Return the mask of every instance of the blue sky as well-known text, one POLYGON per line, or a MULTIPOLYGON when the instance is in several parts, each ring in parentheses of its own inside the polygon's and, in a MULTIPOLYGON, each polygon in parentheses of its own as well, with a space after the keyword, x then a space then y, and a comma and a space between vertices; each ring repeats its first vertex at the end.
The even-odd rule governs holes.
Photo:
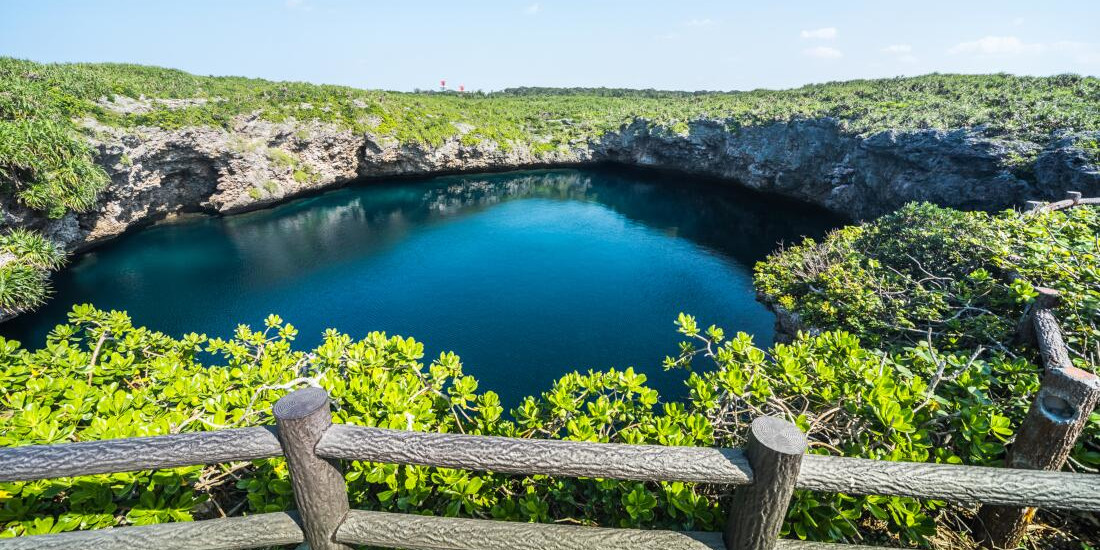
POLYGON ((440 78, 474 89, 490 90, 519 85, 620 87, 719 90, 790 87, 813 82, 943 72, 1007 72, 1042 76, 1065 72, 1100 75, 1100 1, 882 1, 619 1, 494 0, 486 1, 225 0, 135 1, 0 0, 0 54, 42 61, 119 61, 174 67, 200 74, 237 75, 403 90, 436 87, 440 78))

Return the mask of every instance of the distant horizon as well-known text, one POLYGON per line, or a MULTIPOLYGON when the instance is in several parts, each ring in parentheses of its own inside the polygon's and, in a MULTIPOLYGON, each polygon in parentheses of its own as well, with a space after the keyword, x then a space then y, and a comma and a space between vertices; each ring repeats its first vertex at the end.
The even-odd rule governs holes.
MULTIPOLYGON (((767 91, 782 92, 813 86, 861 81, 913 79, 929 76, 987 76, 1004 75, 1023 78, 1049 78, 1065 75, 1070 75, 1085 78, 1100 78, 1100 76, 1066 72, 1043 75, 1015 74, 1008 72, 968 73, 934 72, 919 74, 811 82, 788 87, 771 88, 763 87, 748 89, 699 89, 639 88, 603 86, 563 86, 517 85, 493 90, 467 89, 462 91, 449 87, 445 90, 416 88, 409 90, 401 90, 378 88, 369 88, 329 82, 318 82, 299 80, 273 79, 242 74, 202 74, 175 67, 120 61, 45 61, 28 58, 15 58, 36 63, 62 65, 71 64, 104 64, 131 65, 179 71, 196 76, 214 78, 239 78, 277 83, 299 83, 312 85, 345 87, 366 91, 374 91, 400 93, 451 93, 455 94, 468 93, 496 94, 519 89, 576 90, 613 90, 645 92, 692 94, 724 94, 747 93, 758 91, 767 91)), ((1 54, 0 57, 14 57, 1 54)))
POLYGON ((927 74, 1100 75, 1100 43, 1092 24, 1100 18, 1100 2, 1053 0, 1042 5, 1020 0, 961 2, 930 0, 918 6, 890 5, 863 0, 828 6, 802 2, 767 5, 703 0, 671 4, 653 1, 494 0, 472 4, 437 3, 424 0, 362 3, 349 0, 194 0, 186 3, 109 0, 92 4, 70 0, 12 1, 0 2, 0 55, 44 62, 114 62, 177 68, 196 75, 246 75, 250 78, 348 86, 361 89, 404 91, 437 89, 441 79, 450 86, 489 92, 515 87, 645 89, 676 91, 721 91, 782 90, 829 82, 917 76, 927 74))

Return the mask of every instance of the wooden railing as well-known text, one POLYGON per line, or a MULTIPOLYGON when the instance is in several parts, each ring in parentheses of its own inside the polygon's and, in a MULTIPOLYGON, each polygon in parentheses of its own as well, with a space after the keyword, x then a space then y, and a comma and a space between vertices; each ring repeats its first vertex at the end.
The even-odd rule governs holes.
MULTIPOLYGON (((894 462, 805 454, 806 438, 792 423, 767 416, 753 421, 745 449, 632 445, 431 433, 332 424, 328 394, 320 388, 307 388, 285 395, 273 408, 277 426, 0 449, 0 483, 286 457, 298 512, 268 513, 239 517, 0 539, 0 550, 93 549, 234 550, 309 542, 311 550, 350 550, 353 545, 417 549, 476 550, 546 549, 557 550, 740 550, 781 548, 795 550, 857 549, 870 547, 777 539, 793 489, 865 495, 885 495, 984 504, 979 518, 986 526, 988 544, 1011 547, 1037 507, 1100 512, 1100 475, 1059 472, 1100 395, 1100 378, 1072 366, 1053 312, 1058 293, 1040 288, 1040 296, 1021 323, 1020 336, 1037 341, 1046 375, 1007 458, 1008 468, 894 462), (619 529, 452 518, 351 510, 339 461, 356 460, 518 474, 652 481, 680 481, 736 486, 725 533, 619 529)), ((1072 193, 1066 201, 1030 207, 1033 212, 1100 202, 1072 193)))
POLYGON ((805 454, 806 438, 792 423, 766 416, 753 421, 745 449, 632 445, 417 432, 332 424, 328 394, 320 388, 305 388, 282 397, 273 408, 276 426, 40 446, 0 449, 0 481, 18 481, 283 457, 287 459, 298 512, 268 513, 241 517, 0 539, 0 550, 33 550, 72 548, 123 549, 231 550, 308 542, 312 550, 347 550, 356 545, 397 548, 464 550, 546 549, 579 550, 646 548, 657 550, 704 549, 856 549, 865 547, 777 539, 793 489, 864 494, 890 495, 1005 506, 1100 511, 1100 475, 924 463, 905 463, 805 454), (706 533, 604 528, 449 518, 351 510, 340 465, 342 459, 442 467, 511 474, 711 483, 736 486, 725 533, 706 533))

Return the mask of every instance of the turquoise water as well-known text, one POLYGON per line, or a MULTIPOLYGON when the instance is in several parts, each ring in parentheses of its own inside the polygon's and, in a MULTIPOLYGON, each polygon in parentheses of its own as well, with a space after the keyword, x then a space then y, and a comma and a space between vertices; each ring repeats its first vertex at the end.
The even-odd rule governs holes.
POLYGON ((688 180, 680 176, 607 170, 552 170, 365 183, 258 212, 162 225, 135 232, 79 257, 53 280, 57 294, 44 309, 0 326, 0 333, 36 347, 78 302, 128 311, 136 323, 177 336, 191 331, 228 337, 239 322, 259 326, 267 313, 277 313, 300 329, 299 348, 316 346, 325 328, 334 327, 358 338, 375 329, 424 341, 428 359, 448 350, 461 355, 466 372, 480 379, 480 390, 495 389, 508 405, 544 390, 565 371, 633 366, 648 375, 652 386, 669 398, 683 395, 683 372, 662 372, 661 358, 678 351, 673 321, 681 310, 696 315, 702 323, 752 333, 761 347, 772 343, 774 317, 753 298, 751 266, 783 241, 792 242, 802 235, 820 236, 839 221, 816 209, 730 189, 729 185, 688 180))

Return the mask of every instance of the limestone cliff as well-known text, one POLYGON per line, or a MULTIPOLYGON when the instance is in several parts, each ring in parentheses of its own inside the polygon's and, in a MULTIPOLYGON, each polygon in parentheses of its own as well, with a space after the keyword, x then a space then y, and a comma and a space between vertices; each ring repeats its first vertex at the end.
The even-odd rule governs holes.
POLYGON ((841 120, 815 119, 736 128, 719 121, 696 121, 684 135, 638 120, 594 141, 536 156, 525 144, 463 143, 459 135, 438 145, 406 144, 321 123, 273 123, 251 116, 241 116, 230 130, 206 127, 171 130, 147 127, 120 129, 85 121, 100 162, 113 180, 94 210, 52 221, 16 205, 6 204, 3 225, 35 227, 71 250, 81 250, 139 226, 193 212, 229 213, 264 207, 297 196, 364 178, 402 176, 610 162, 674 170, 719 178, 765 192, 788 196, 823 206, 854 219, 871 218, 915 199, 960 208, 1000 209, 1022 204, 1026 200, 1058 197, 1070 189, 1100 195, 1100 170, 1095 159, 1075 144, 1084 139, 1095 140, 1100 134, 1080 135, 1067 132, 1056 136, 1045 149, 1027 142, 1007 141, 984 135, 981 129, 890 131, 864 136, 846 132, 841 120))

